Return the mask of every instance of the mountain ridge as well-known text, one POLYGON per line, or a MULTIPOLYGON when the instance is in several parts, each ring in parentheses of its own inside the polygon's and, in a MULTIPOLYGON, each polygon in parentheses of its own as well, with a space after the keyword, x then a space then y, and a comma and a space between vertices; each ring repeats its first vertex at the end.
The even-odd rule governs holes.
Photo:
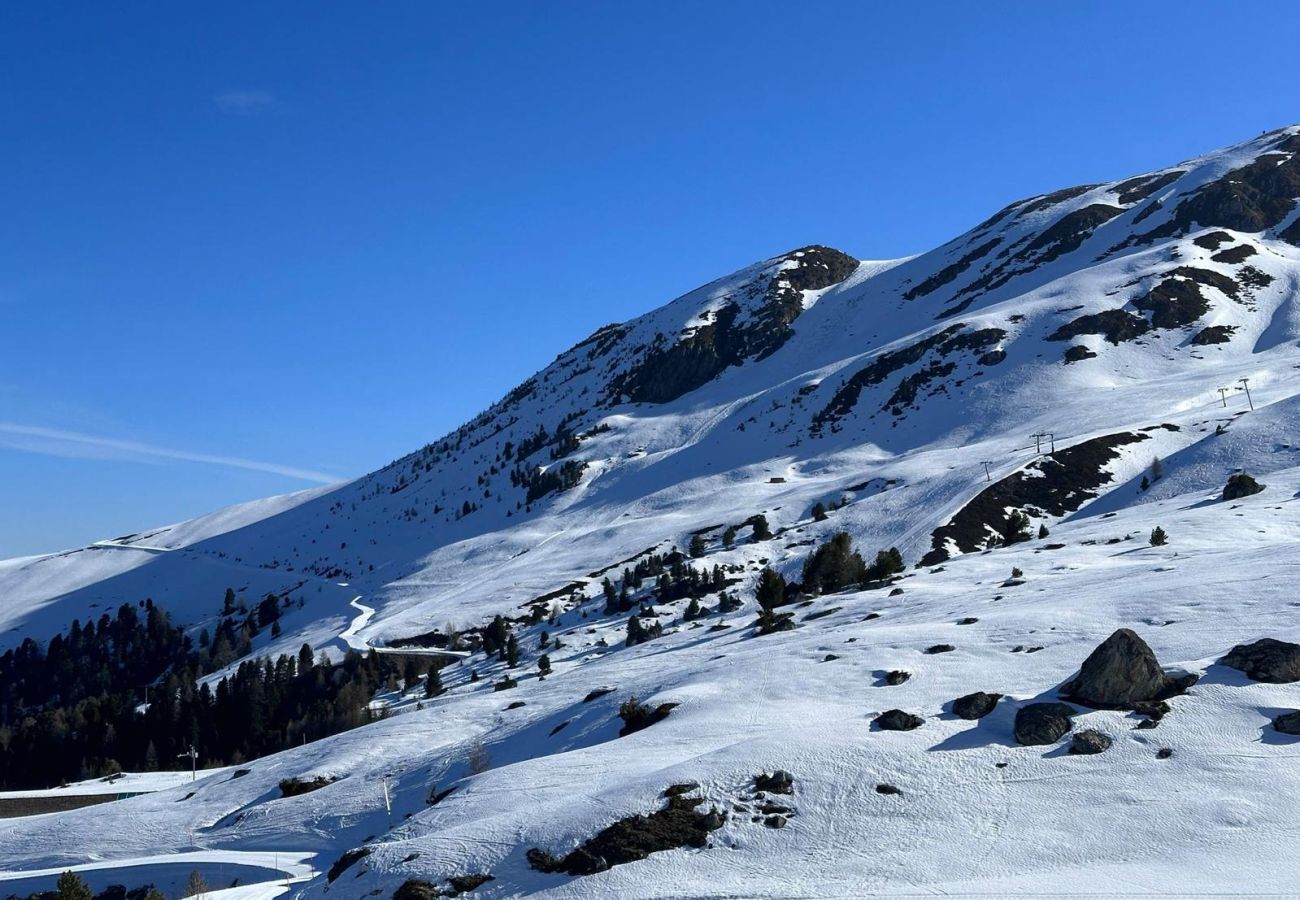
MULTIPOLYGON (((149 596, 196 632, 219 612, 222 590, 290 597, 281 635, 259 634, 255 654, 295 653, 304 642, 337 658, 360 642, 442 641, 508 619, 533 667, 546 647, 555 674, 509 686, 527 707, 508 708, 491 688, 512 671, 483 652, 447 670, 448 694, 419 709, 413 696, 387 697, 393 718, 258 761, 236 787, 203 781, 198 818, 210 841, 229 848, 292 839, 330 854, 364 844, 374 851, 341 896, 395 888, 407 878, 493 871, 482 895, 651 896, 706 890, 729 853, 744 860, 728 891, 781 896, 771 858, 791 867, 803 896, 896 889, 899 870, 926 887, 1029 890, 1039 828, 1052 885, 1095 866, 1145 879, 1124 857, 1127 840, 1162 851, 1224 890, 1253 870, 1252 847, 1182 789, 1179 777, 1220 778, 1231 817, 1266 823, 1262 846, 1285 840, 1284 811, 1264 808, 1259 772, 1216 741, 1220 724, 1244 742, 1263 709, 1295 704, 1282 689, 1246 685, 1217 666, 1230 641, 1299 635, 1284 599, 1297 533, 1286 512, 1300 489, 1300 351, 1300 125, 1148 173, 1021 199, 935 250, 900 260, 863 261, 815 243, 741 268, 630 321, 600 328, 457 430, 357 480, 251 504, 63 554, 0 563, 0 648, 51 636, 73 619, 149 596), (1141 631, 1164 659, 1205 676, 1157 732, 1190 758, 1150 774, 1150 736, 1114 711, 1085 714, 1117 739, 1100 768, 1015 746, 1010 711, 1053 694, 1105 634, 1120 627, 1141 631), (673 780, 689 780, 728 817, 706 850, 675 851, 566 881, 525 854, 535 848, 565 859, 619 815, 648 814, 673 780), (864 556, 896 547, 908 567, 890 582, 794 599, 765 621, 755 600, 766 570, 797 582, 811 553, 843 531, 864 556), (605 579, 677 550, 680 563, 715 567, 741 604, 732 616, 712 591, 701 597, 714 623, 685 615, 684 600, 636 587, 626 610, 607 601, 605 579), (676 704, 651 729, 616 737, 610 701, 581 700, 610 685, 651 705, 676 704), (1076 841, 1051 784, 1074 778, 1111 828, 1076 841), (787 811, 763 814, 746 779, 779 768, 796 773, 787 811), (977 687, 1009 698, 971 729, 947 712, 952 699, 977 687), (1233 853, 1219 875, 1190 863, 1195 828, 1213 831, 1233 853), (276 777, 339 776, 307 800, 270 797, 276 777), (921 715, 917 732, 882 735, 869 724, 896 702, 921 715), (1269 489, 1234 506, 1219 498, 1226 477, 1246 469, 1269 489), (1162 831, 1127 817, 1149 783, 1159 785, 1162 831), (400 822, 380 812, 374 784, 391 769, 400 822), (489 745, 497 767, 486 773, 466 768, 475 741, 489 745), (629 618, 653 623, 651 640, 622 647, 629 618), (526 811, 503 801, 517 780, 537 803, 526 811), (890 829, 897 821, 927 836, 915 847, 890 829), (904 783, 899 807, 880 808, 894 782, 904 783), (1158 524, 1172 535, 1169 548, 1146 541, 1158 524), (427 797, 451 784, 455 799, 430 807, 427 797), (352 623, 358 594, 375 614, 352 623), (945 863, 943 844, 972 852, 945 863)), ((0 859, 40 837, 50 866, 76 855, 37 821, 0 833, 0 859)), ((131 807, 159 818, 150 839, 170 848, 177 799, 159 794, 131 807)), ((1278 766, 1289 744, 1269 742, 1258 766, 1278 766)), ((85 812, 71 820, 106 836, 85 812)), ((1270 785, 1294 780, 1268 767, 1270 785)))

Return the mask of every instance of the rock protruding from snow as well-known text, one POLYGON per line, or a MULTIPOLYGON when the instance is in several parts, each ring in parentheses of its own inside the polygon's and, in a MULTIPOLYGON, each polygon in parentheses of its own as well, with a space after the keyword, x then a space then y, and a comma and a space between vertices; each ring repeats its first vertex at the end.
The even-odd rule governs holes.
POLYGON ((874 720, 874 724, 881 730, 889 730, 904 731, 913 730, 921 726, 924 720, 920 717, 898 709, 892 709, 883 713, 874 720))
POLYGON ((1101 753, 1110 748, 1114 740, 1109 735, 1093 729, 1085 729, 1073 735, 1069 751, 1073 755, 1093 755, 1101 753))
POLYGON ((1266 638, 1248 644, 1237 645, 1221 660, 1223 664, 1243 672, 1252 680, 1271 683, 1289 683, 1300 681, 1300 644, 1266 638))
POLYGON ((1273 727, 1279 732, 1290 735, 1300 735, 1300 710, 1277 716, 1273 721, 1273 727))
POLYGON ((1054 744, 1072 729, 1072 717, 1079 712, 1067 704, 1055 702, 1042 702, 1025 705, 1017 713, 1014 726, 1014 737, 1019 744, 1029 746, 1054 744))
POLYGON ((1223 490, 1222 498, 1226 501, 1230 501, 1243 498, 1261 492, 1265 487, 1245 471, 1231 475, 1228 479, 1223 490))
POLYGON ((1121 628, 1116 631, 1092 652, 1084 662, 1077 677, 1065 687, 1064 693, 1078 702, 1097 708, 1130 709, 1139 704, 1159 700, 1180 692, 1196 680, 1193 675, 1173 679, 1165 673, 1148 644, 1131 629, 1121 628))
POLYGON ((980 691, 955 699, 952 706, 953 713, 960 718, 968 720, 978 720, 992 712, 1003 695, 996 693, 989 693, 980 691))

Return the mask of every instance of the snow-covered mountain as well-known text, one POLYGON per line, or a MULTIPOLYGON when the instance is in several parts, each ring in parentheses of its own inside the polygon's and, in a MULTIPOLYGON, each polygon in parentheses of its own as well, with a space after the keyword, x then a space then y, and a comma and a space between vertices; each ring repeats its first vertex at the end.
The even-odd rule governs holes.
POLYGON ((194 785, 91 809, 0 823, 0 867, 30 870, 191 850, 316 852, 322 870, 352 847, 370 851, 336 880, 304 875, 294 888, 309 896, 388 896, 411 879, 446 889, 449 877, 490 872, 478 896, 858 896, 865 892, 1288 891, 1296 789, 1295 742, 1269 722, 1300 703, 1295 684, 1259 684, 1216 662, 1237 643, 1300 638, 1289 582, 1299 559, 1294 501, 1300 494, 1300 127, 1292 127, 1146 175, 1020 200, 936 250, 903 260, 865 262, 816 244, 749 266, 635 320, 601 328, 456 432, 350 483, 250 504, 65 553, 0 563, 0 649, 146 595, 196 630, 219 614, 224 588, 295 597, 278 637, 258 638, 257 653, 423 641, 510 617, 524 652, 518 688, 495 693, 505 665, 478 654, 443 671, 449 693, 427 702, 389 697, 392 718, 251 763, 246 777, 213 776, 194 785), (1096 757, 1015 742, 1012 720, 1022 705, 1056 696, 1093 648, 1119 627, 1134 629, 1164 663, 1202 676, 1153 731, 1125 712, 1081 709, 1074 728, 1105 731, 1115 743, 1096 757), (685 620, 686 601, 653 603, 663 636, 624 647, 628 614, 606 613, 601 581, 695 538, 701 567, 721 566, 743 608, 685 620), (806 557, 838 531, 867 556, 897 546, 909 569, 886 588, 805 597, 790 605, 794 630, 756 635, 755 579, 766 565, 797 581, 806 557), (616 821, 662 809, 664 789, 686 783, 717 814, 696 842, 589 875, 547 871, 534 848, 562 857, 616 821), (619 738, 618 704, 630 696, 673 710, 653 727, 619 738), (990 716, 971 722, 953 715, 951 701, 975 690, 1004 695, 990 716), (1267 488, 1232 503, 1219 499, 1226 478, 1244 468, 1267 488), (306 796, 279 798, 283 777, 339 778, 306 796), (891 707, 920 717, 922 726, 895 734, 872 723, 891 707), (791 772, 794 793, 755 793, 755 775, 791 772), (561 641, 546 679, 535 677, 541 631, 561 641), (1018 510, 1049 536, 1015 543, 1018 510), (774 534, 763 540, 750 521, 761 513, 774 534), (1169 544, 1147 545, 1158 524, 1169 544))

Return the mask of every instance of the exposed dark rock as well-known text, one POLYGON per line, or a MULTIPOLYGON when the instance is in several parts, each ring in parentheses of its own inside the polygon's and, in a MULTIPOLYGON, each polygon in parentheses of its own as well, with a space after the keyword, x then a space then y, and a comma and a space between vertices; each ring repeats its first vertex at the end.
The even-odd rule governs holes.
POLYGON ((793 333, 792 323, 801 314, 803 291, 824 289, 844 280, 856 270, 858 261, 837 250, 815 245, 796 250, 773 262, 794 262, 794 267, 772 271, 764 288, 755 283, 740 289, 754 296, 761 290, 761 300, 740 325, 741 306, 734 299, 716 311, 714 318, 668 346, 666 340, 650 350, 639 364, 611 382, 610 397, 626 396, 633 402, 664 403, 675 399, 711 381, 729 367, 743 363, 747 359, 763 359, 778 350, 793 333))
POLYGON ((902 684, 908 680, 911 676, 909 672, 898 670, 891 670, 885 676, 885 681, 888 686, 897 686, 902 684))
POLYGON ((353 865, 371 854, 371 848, 362 847, 347 850, 332 864, 327 873, 327 880, 332 883, 345 871, 353 865))
POLYGON ((1078 248, 1093 232, 1097 227, 1125 211, 1121 208, 1104 204, 1090 204, 1067 214, 1052 225, 1042 231, 1025 247, 1020 256, 1027 257, 1038 255, 1037 262, 1044 263, 1055 259, 1078 248))
MULTIPOLYGON (((880 354, 871 363, 848 378, 835 393, 829 403, 813 417, 812 430, 816 432, 849 414, 855 406, 863 390, 881 384, 897 371, 919 362, 932 350, 945 357, 960 352, 981 354, 1005 338, 1006 331, 996 328, 986 328, 963 333, 965 323, 957 323, 901 349, 880 354)), ((912 402, 918 389, 935 378, 944 376, 952 371, 953 363, 935 361, 922 371, 902 380, 884 408, 912 402)))
POLYGON ((1162 748, 1157 751, 1156 758, 1162 760, 1169 759, 1173 754, 1173 750, 1169 748, 1162 748))
POLYGON ((956 622, 957 626, 958 625, 964 626, 978 623, 979 619, 975 617, 964 617, 956 622))
POLYGON ((338 779, 318 776, 307 780, 295 777, 288 778, 279 782, 279 786, 282 796, 288 798, 312 792, 328 786, 338 779))
POLYGON ((1300 735, 1300 711, 1290 712, 1276 717, 1273 721, 1273 727, 1279 732, 1291 735, 1300 735))
POLYGON ((1057 518, 1078 509, 1086 501, 1097 495, 1097 489, 1111 480, 1104 466, 1117 457, 1119 447, 1148 439, 1147 434, 1124 432, 1094 438, 1045 456, 985 488, 948 522, 932 533, 932 549, 919 561, 922 566, 934 565, 949 558, 948 542, 952 541, 962 553, 984 549, 991 533, 999 534, 1004 543, 1017 538, 1008 533, 1009 522, 1006 510, 1033 507, 1057 518))
POLYGON ((445 896, 444 892, 433 883, 418 879, 408 879, 393 893, 393 900, 436 900, 445 896))
POLYGON ((1021 208, 1017 214, 1018 219, 1043 209, 1048 208, 1078 197, 1097 187, 1097 184, 1086 184, 1058 190, 1030 200, 1021 208))
POLYGON ((1194 227, 1215 227, 1249 233, 1261 232, 1279 225, 1291 210, 1300 189, 1300 135, 1289 135, 1280 139, 1273 149, 1280 152, 1265 152, 1247 165, 1231 171, 1187 195, 1178 205, 1167 223, 1131 240, 1136 243, 1148 243, 1154 239, 1189 233, 1194 227))
POLYGON ((1193 242, 1196 246, 1213 251, 1218 250, 1221 246, 1233 243, 1234 239, 1233 236, 1223 231, 1214 231, 1196 237, 1193 242))
POLYGON ((1240 499, 1261 492, 1265 486, 1259 483, 1245 471, 1231 475, 1228 479, 1223 490, 1222 498, 1226 501, 1240 499))
POLYGON ((1155 328, 1168 329, 1192 324, 1210 309, 1196 282, 1174 278, 1167 278, 1155 286, 1145 295, 1134 301, 1134 306, 1142 311, 1151 313, 1151 323, 1155 328))
POLYGON ((1211 256, 1211 260, 1218 263, 1233 265, 1239 264, 1256 254, 1255 248, 1248 244, 1241 244, 1221 251, 1211 256))
POLYGON ((1051 341, 1059 341, 1071 339, 1086 334, 1100 334, 1109 342, 1117 345, 1123 342, 1132 340, 1150 331, 1151 326, 1146 319, 1121 309, 1116 309, 1081 316, 1059 327, 1045 339, 1051 341))
POLYGON ((1191 340, 1191 344, 1197 346, 1203 346, 1227 343, 1236 330, 1235 326, 1224 325, 1206 326, 1197 332, 1191 340))
POLYGON ((984 256, 996 247, 1001 241, 1001 237, 995 237, 965 254, 958 260, 940 270, 909 290, 904 295, 904 299, 910 301, 930 293, 951 282, 969 268, 971 264, 984 256))
POLYGON ((619 733, 620 737, 626 736, 649 727, 667 718, 672 709, 676 708, 677 703, 663 703, 653 708, 639 702, 637 698, 632 696, 620 706, 619 715, 624 724, 619 733))
POLYGON ((616 688, 599 688, 591 691, 585 696, 582 702, 585 703, 589 703, 599 698, 615 692, 616 688))
POLYGON ((453 892, 452 896, 474 890, 484 884, 495 880, 494 876, 486 873, 469 874, 453 876, 447 880, 453 892))
POLYGON ((1136 704, 1162 700, 1191 685, 1183 679, 1175 679, 1165 674, 1151 648, 1132 629, 1120 628, 1094 650, 1083 663, 1077 677, 1064 687, 1064 693, 1073 700, 1095 708, 1132 709, 1136 704))
POLYGON ((1289 683, 1300 681, 1300 644, 1266 638, 1248 644, 1237 645, 1221 660, 1223 664, 1243 672, 1252 680, 1270 683, 1289 683))
MULTIPOLYGON (((1266 287, 1275 280, 1272 276, 1252 266, 1243 266, 1237 273, 1240 284, 1249 289, 1266 287)), ((1297 239, 1300 239, 1300 234, 1296 234, 1297 239)), ((1296 221, 1300 224, 1300 218, 1296 221)))
POLYGON ((1030 703, 1019 709, 1015 718, 1014 733, 1016 741, 1023 745, 1042 745, 1053 744, 1070 731, 1072 725, 1071 718, 1078 713, 1074 708, 1062 703, 1050 702, 1030 703))
POLYGON ((794 776, 786 770, 777 770, 772 773, 761 773, 755 776, 753 781, 755 790, 764 792, 789 795, 794 793, 794 776))
POLYGON ((962 323, 957 323, 901 349, 880 354, 869 365, 850 376, 836 392, 827 406, 813 417, 813 430, 818 429, 849 414, 856 404, 862 390, 882 383, 893 373, 907 366, 919 362, 926 354, 957 334, 966 326, 962 323))
POLYGON ((1182 170, 1176 170, 1153 176, 1147 175, 1137 177, 1121 183, 1113 189, 1118 196, 1118 201, 1122 204, 1129 205, 1143 200, 1177 180, 1186 172, 1182 170))
POLYGON ((531 867, 542 872, 562 872, 575 876, 589 875, 623 864, 641 860, 653 853, 687 846, 701 848, 706 847, 709 833, 721 827, 726 816, 715 808, 706 813, 699 813, 696 809, 704 800, 677 795, 669 798, 664 808, 649 815, 635 815, 616 821, 563 857, 558 858, 539 848, 531 848, 525 855, 531 867))
POLYGON ((978 720, 992 712, 1003 695, 998 693, 976 692, 956 699, 953 703, 952 708, 953 713, 960 718, 967 720, 978 720))
POLYGON ((662 796, 666 798, 686 794, 698 790, 700 786, 698 782, 691 781, 671 785, 663 791, 662 796))
POLYGON ((784 828, 789 820, 783 815, 770 815, 764 821, 764 825, 769 828, 778 829, 784 828))
POLYGON ((877 793, 884 795, 901 795, 902 791, 894 785, 885 783, 881 783, 876 785, 875 789, 877 793))
POLYGON ((948 644, 937 644, 926 648, 923 652, 930 655, 945 653, 955 651, 955 646, 948 644))
POLYGON ((1146 701, 1134 703, 1132 709, 1136 714, 1148 716, 1150 720, 1158 721, 1170 712, 1170 705, 1162 699, 1157 701, 1146 701))
POLYGON ((1093 729, 1086 729, 1075 733, 1072 737, 1069 753, 1079 755, 1094 755, 1105 751, 1112 745, 1113 741, 1109 735, 1093 729))
POLYGON ((911 731, 919 727, 925 722, 922 718, 899 709, 891 709, 881 714, 874 720, 874 724, 881 730, 911 731))
POLYGON ((1087 347, 1083 345, 1074 345, 1067 349, 1064 354, 1064 360, 1066 364, 1077 362, 1090 358, 1094 358, 1098 355, 1087 347))

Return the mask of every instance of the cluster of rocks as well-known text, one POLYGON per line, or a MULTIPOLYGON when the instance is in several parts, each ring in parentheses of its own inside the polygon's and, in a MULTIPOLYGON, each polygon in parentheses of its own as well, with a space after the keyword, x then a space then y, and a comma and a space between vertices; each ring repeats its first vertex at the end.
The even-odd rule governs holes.
MULTIPOLYGON (((1197 682, 1198 676, 1186 673, 1168 673, 1162 668, 1150 647, 1132 629, 1120 628, 1088 655, 1075 678, 1062 687, 1062 695, 1073 703, 1096 709, 1129 710, 1146 715, 1151 728, 1168 710, 1167 699, 1182 693, 1197 682)), ((1015 740, 1022 745, 1054 744, 1071 731, 1073 718, 1080 713, 1075 707, 1063 702, 1041 702, 1026 705, 1017 712, 1014 729, 1015 740)), ((1100 731, 1086 730, 1073 735, 1070 752, 1085 755, 1103 752, 1111 746, 1113 739, 1100 731)))

